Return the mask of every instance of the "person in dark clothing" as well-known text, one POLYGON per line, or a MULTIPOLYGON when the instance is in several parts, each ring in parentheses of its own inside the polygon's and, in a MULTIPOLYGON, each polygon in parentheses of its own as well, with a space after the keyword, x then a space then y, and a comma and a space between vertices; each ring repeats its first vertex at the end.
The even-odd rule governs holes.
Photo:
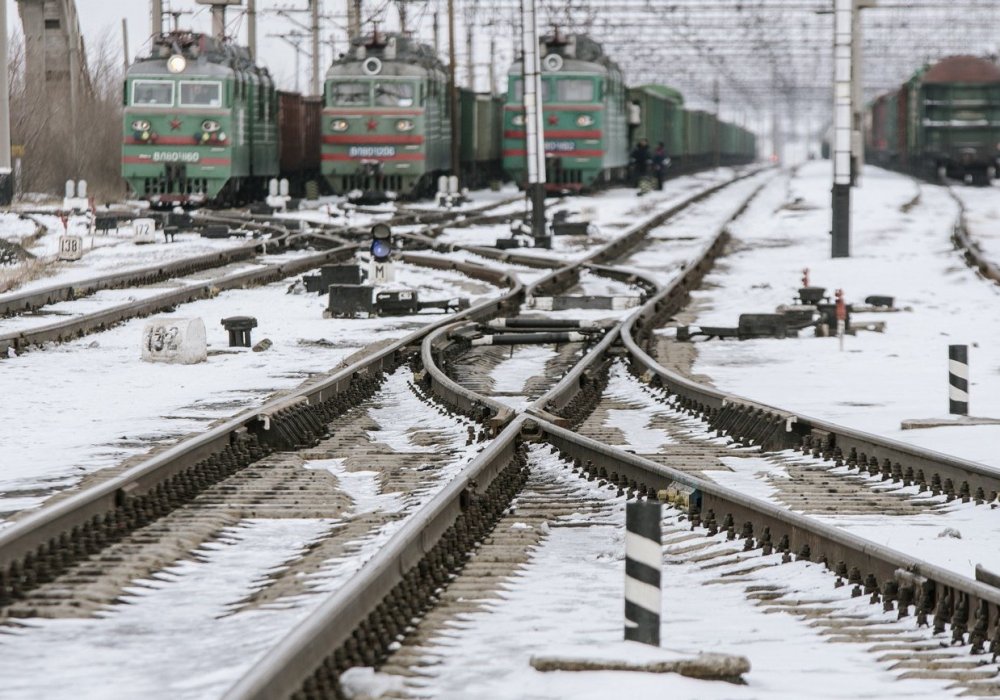
POLYGON ((636 144, 631 153, 631 159, 633 168, 633 172, 637 183, 647 174, 650 157, 650 153, 648 143, 643 137, 636 144))
POLYGON ((658 183, 658 189, 662 189, 662 186, 670 159, 667 153, 663 142, 659 142, 653 154, 651 159, 653 171, 658 183))

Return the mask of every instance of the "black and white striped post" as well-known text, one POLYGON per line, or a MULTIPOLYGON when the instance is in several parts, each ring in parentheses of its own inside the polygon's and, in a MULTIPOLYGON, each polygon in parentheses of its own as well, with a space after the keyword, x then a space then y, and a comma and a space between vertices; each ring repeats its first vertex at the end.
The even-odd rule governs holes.
POLYGON ((968 386, 969 371, 968 358, 968 345, 949 345, 949 414, 968 416, 969 399, 968 386))
POLYGON ((654 501, 638 501, 626 503, 626 522, 625 639, 658 646, 660 641, 661 577, 662 554, 661 543, 661 504, 654 501))

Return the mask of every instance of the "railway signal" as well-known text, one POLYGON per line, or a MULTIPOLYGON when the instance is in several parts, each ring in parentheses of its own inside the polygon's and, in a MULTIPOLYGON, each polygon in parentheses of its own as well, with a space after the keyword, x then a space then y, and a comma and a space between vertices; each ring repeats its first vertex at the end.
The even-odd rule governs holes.
POLYGON ((390 260, 393 248, 391 228, 382 222, 373 226, 371 230, 372 239, 370 244, 371 266, 369 278, 373 284, 387 283, 392 281, 392 268, 390 260))

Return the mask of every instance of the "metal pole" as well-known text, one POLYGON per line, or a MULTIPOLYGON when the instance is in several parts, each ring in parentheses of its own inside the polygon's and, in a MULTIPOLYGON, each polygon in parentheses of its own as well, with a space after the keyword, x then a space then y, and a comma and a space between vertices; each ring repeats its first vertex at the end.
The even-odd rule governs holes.
POLYGON ((124 59, 124 68, 127 73, 130 64, 129 51, 129 46, 127 25, 127 21, 124 17, 122 21, 123 55, 124 59))
POLYGON ((475 91, 475 77, 473 41, 473 24, 467 21, 466 28, 466 40, 467 62, 467 86, 470 90, 475 91))
POLYGON ((852 92, 852 67, 853 49, 852 34, 855 0, 834 0, 834 126, 832 156, 834 171, 832 195, 832 257, 850 257, 850 205, 853 97, 852 92))
POLYGON ((490 46, 489 78, 489 92, 491 95, 496 93, 497 89, 496 84, 496 42, 495 37, 491 37, 490 46))
POLYGON ((720 95, 718 78, 715 78, 713 85, 713 98, 715 113, 714 136, 713 134, 714 148, 714 168, 720 167, 721 161, 720 124, 720 95))
POLYGON ((857 1, 852 14, 851 39, 851 50, 852 54, 851 69, 851 98, 852 102, 851 127, 851 187, 857 186, 861 162, 860 163, 861 153, 860 142, 863 99, 861 95, 861 50, 862 44, 861 37, 860 14, 857 1))
POLYGON ((440 56, 440 38, 439 17, 437 12, 434 12, 433 17, 433 44, 435 56, 440 56))
POLYGON ((252 60, 256 60, 257 54, 257 21, 256 0, 247 0, 247 37, 249 53, 252 60))
POLYGON ((311 9, 312 61, 311 90, 311 94, 315 96, 320 94, 320 51, 319 4, 320 0, 310 0, 311 9))
POLYGON ((969 396, 968 387, 969 372, 968 345, 949 345, 949 413, 959 415, 967 416, 969 412, 969 396))
POLYGON ((625 618, 624 639, 656 646, 660 645, 661 578, 662 560, 661 537, 661 504, 655 501, 636 501, 626 503, 625 618))
POLYGON ((541 95, 540 60, 538 53, 538 23, 534 0, 522 0, 523 101, 525 113, 526 154, 528 179, 527 188, 532 204, 532 235, 537 238, 544 237, 546 232, 545 209, 545 183, 546 179, 542 104, 541 95))
POLYGON ((353 40, 361 35, 361 7, 360 0, 347 0, 348 22, 348 27, 349 41, 353 40))
POLYGON ((162 0, 151 0, 151 13, 150 36, 155 37, 162 33, 162 17, 163 13, 162 8, 162 0))
POLYGON ((11 167, 11 139, 8 64, 7 2, 0 2, 0 205, 9 205, 13 198, 13 179, 11 167))
POLYGON ((458 112, 459 107, 458 92, 456 81, 456 38, 455 23, 454 0, 448 0, 449 64, 448 83, 450 111, 451 157, 450 167, 452 175, 459 176, 460 164, 460 128, 458 112))
POLYGON ((212 35, 216 38, 221 41, 225 39, 225 17, 226 5, 211 5, 212 29, 212 35))

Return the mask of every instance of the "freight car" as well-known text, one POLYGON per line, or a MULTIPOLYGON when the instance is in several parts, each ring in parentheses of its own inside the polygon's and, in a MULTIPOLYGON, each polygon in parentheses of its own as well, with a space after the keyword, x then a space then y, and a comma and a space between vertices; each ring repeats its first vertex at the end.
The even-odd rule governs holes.
POLYGON ((137 60, 127 71, 124 90, 122 174, 132 195, 159 205, 242 202, 264 196, 269 178, 288 177, 297 193, 307 179, 318 177, 320 102, 291 93, 278 93, 266 69, 255 64, 246 49, 199 33, 172 32, 154 37, 151 55, 137 60))
POLYGON ((866 149, 868 162, 930 178, 951 177, 985 185, 996 177, 1000 145, 1000 68, 990 61, 972 56, 951 56, 920 70, 898 89, 877 98, 866 111, 866 149))
MULTIPOLYGON (((627 89, 620 70, 595 41, 584 35, 560 37, 558 33, 540 40, 547 187, 551 191, 578 191, 625 178, 631 148, 644 137, 652 147, 662 141, 671 159, 673 172, 688 172, 715 165, 751 162, 756 156, 756 137, 747 130, 718 120, 714 114, 684 109, 683 95, 671 88, 654 84, 627 89)), ((525 176, 526 158, 521 63, 515 63, 510 70, 504 120, 504 169, 521 185, 525 176)))
POLYGON ((628 98, 633 110, 630 120, 630 146, 634 146, 640 139, 645 139, 653 147, 662 141, 671 159, 671 170, 676 173, 692 172, 719 164, 728 165, 750 162, 756 157, 756 139, 753 133, 741 127, 721 121, 714 115, 704 111, 684 109, 683 95, 671 88, 658 85, 645 85, 629 89, 628 98))

